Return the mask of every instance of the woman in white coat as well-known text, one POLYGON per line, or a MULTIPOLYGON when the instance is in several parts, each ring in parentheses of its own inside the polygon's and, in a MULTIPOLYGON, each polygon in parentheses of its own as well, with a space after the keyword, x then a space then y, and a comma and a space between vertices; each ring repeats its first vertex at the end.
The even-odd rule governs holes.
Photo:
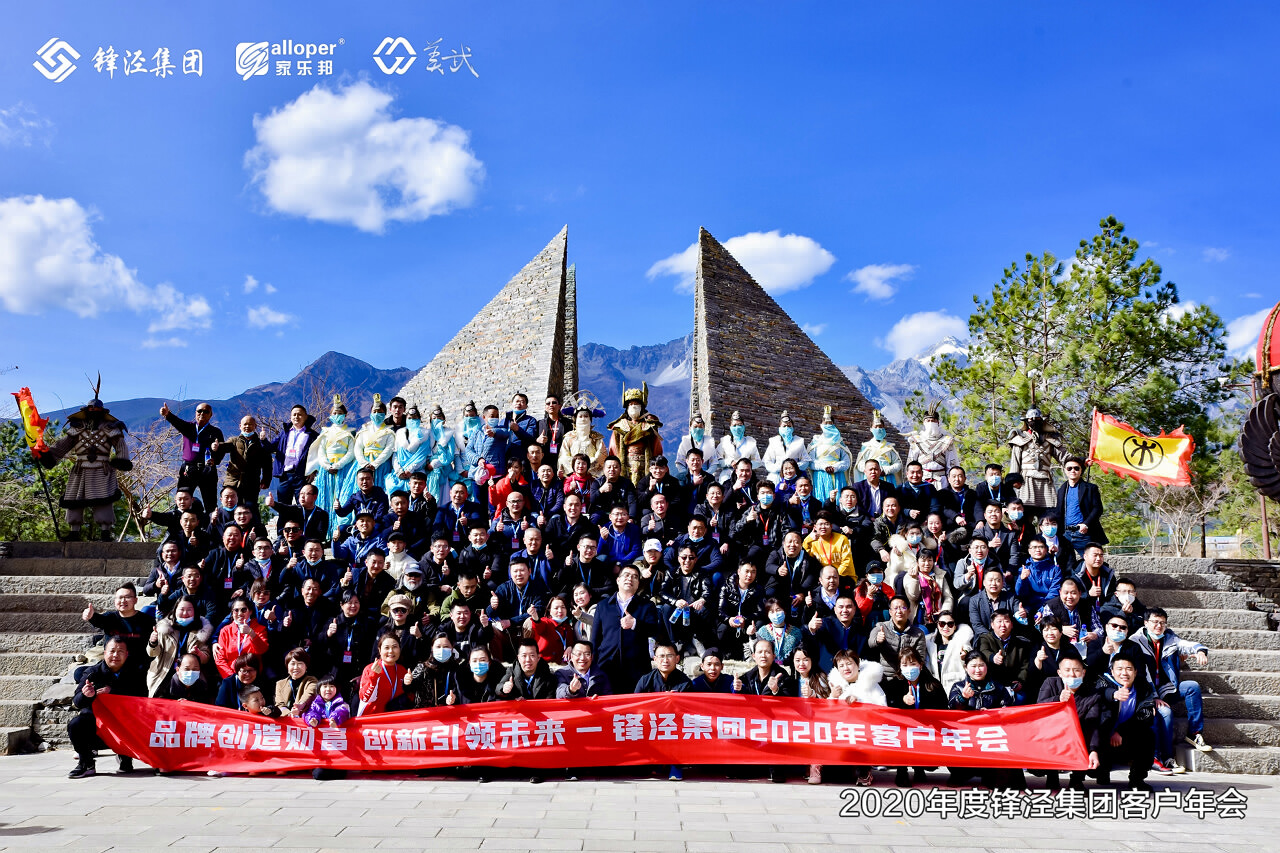
POLYGON ((939 612, 935 630, 926 636, 926 647, 928 658, 927 665, 933 674, 942 684, 949 696, 951 686, 965 678, 964 656, 974 648, 974 634, 969 625, 958 623, 951 611, 945 609, 939 612))

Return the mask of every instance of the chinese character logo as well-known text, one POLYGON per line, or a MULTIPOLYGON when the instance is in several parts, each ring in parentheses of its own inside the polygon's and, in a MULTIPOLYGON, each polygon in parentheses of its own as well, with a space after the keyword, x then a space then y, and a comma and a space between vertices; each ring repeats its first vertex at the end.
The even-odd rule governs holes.
POLYGON ((269 42, 259 42, 257 43, 239 43, 236 48, 236 72, 246 81, 253 76, 265 76, 268 72, 269 60, 269 42))
POLYGON ((402 75, 407 72, 416 60, 416 52, 408 40, 403 37, 392 38, 385 37, 374 52, 374 60, 385 75, 393 74, 402 75), (394 61, 389 66, 384 59, 384 55, 394 57, 394 61), (397 55, 397 49, 402 49, 407 55, 397 55))
POLYGON ((1125 460, 1134 468, 1141 471, 1155 470, 1164 460, 1164 450, 1158 442, 1143 437, 1128 436, 1121 447, 1125 460))
POLYGON ((52 37, 37 53, 39 60, 33 63, 33 67, 49 80, 59 83, 66 79, 77 67, 72 61, 80 59, 80 54, 65 41, 57 37, 52 37))

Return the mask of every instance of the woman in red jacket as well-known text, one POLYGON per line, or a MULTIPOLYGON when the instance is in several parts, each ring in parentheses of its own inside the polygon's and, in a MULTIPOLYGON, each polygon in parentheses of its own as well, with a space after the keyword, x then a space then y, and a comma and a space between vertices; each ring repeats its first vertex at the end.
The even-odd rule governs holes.
POLYGON ((379 658, 365 667, 361 676, 359 694, 360 703, 357 716, 364 716, 407 708, 406 688, 410 678, 409 670, 397 663, 401 653, 401 645, 395 634, 387 633, 379 640, 378 647, 379 658))
POLYGON ((231 622, 222 628, 213 647, 214 661, 221 676, 225 679, 235 672, 235 661, 243 654, 252 653, 261 657, 265 655, 268 649, 267 630, 253 619, 254 606, 247 597, 237 596, 231 600, 231 622))

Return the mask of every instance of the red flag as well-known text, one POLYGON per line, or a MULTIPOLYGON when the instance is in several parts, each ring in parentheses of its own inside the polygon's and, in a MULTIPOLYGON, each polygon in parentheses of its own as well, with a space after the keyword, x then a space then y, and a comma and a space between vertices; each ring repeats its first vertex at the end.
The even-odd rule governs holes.
POLYGON ((672 764, 833 764, 1085 769, 1088 755, 1073 704, 1058 702, 980 712, 895 710, 873 705, 745 695, 666 693, 610 696, 587 700, 536 700, 467 704, 357 717, 341 727, 311 727, 298 718, 272 718, 191 702, 100 694, 93 702, 98 731, 108 747, 163 771, 258 772, 322 767, 355 770, 391 770, 486 765, 548 768, 555 767, 672 764))
POLYGON ((1189 462, 1194 450, 1194 440, 1181 426, 1168 435, 1162 431, 1159 436, 1146 436, 1127 424, 1094 409, 1088 463, 1122 477, 1129 477, 1159 485, 1186 486, 1191 483, 1189 462))
POLYGON ((43 436, 48 423, 47 419, 41 417, 36 406, 29 388, 25 387, 19 392, 11 392, 16 399, 21 414, 25 439, 34 456, 46 452, 48 448, 44 441, 43 436))

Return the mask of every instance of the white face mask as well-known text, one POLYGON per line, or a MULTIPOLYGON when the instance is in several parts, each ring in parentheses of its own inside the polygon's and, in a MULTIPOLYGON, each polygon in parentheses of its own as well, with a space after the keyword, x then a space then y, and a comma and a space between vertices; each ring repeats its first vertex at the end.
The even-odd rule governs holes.
POLYGON ((936 439, 942 436, 943 432, 942 428, 939 422, 933 421, 928 421, 924 423, 922 431, 927 438, 936 439))
POLYGON ((1117 597, 1120 602, 1125 605, 1133 604, 1135 600, 1135 595, 1131 593, 1118 593, 1117 597))

